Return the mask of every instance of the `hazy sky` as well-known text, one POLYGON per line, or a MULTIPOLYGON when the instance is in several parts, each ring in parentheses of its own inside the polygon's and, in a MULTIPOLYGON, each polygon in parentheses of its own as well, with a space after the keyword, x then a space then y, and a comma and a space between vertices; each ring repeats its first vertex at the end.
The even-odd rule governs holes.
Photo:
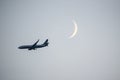
POLYGON ((120 80, 120 0, 0 0, 0 58, 0 80, 120 80), (40 38, 39 44, 43 43, 48 37, 49 41, 49 47, 47 47, 31 51, 18 49, 17 47, 24 44, 32 44, 40 38), (72 22, 73 18, 75 20, 78 26, 78 30, 77 34, 74 38, 70 39, 68 38, 72 33, 74 29, 74 26, 72 22))

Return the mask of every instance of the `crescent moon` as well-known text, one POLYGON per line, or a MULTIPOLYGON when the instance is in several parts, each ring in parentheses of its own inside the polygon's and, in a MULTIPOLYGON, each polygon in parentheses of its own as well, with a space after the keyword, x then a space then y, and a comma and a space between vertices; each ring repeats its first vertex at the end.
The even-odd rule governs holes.
POLYGON ((72 34, 69 38, 73 38, 76 34, 78 30, 78 28, 77 24, 73 19, 74 29, 74 30, 72 34))

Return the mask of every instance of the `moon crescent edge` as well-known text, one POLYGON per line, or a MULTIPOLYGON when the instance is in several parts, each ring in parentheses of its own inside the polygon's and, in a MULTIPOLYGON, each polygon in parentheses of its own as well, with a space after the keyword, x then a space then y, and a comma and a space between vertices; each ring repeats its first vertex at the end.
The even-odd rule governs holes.
POLYGON ((74 21, 73 20, 74 26, 75 27, 73 32, 71 36, 68 38, 73 38, 76 34, 78 30, 78 27, 76 22, 74 21))

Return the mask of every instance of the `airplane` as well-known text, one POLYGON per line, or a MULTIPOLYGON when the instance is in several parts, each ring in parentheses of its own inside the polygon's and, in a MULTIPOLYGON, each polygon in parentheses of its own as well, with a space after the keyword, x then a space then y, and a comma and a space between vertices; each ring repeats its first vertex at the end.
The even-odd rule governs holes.
POLYGON ((49 43, 47 38, 46 40, 43 44, 39 45, 36 44, 39 42, 39 38, 38 41, 37 41, 32 45, 24 45, 17 47, 20 49, 24 49, 33 50, 37 50, 35 49, 40 48, 48 46, 49 43))

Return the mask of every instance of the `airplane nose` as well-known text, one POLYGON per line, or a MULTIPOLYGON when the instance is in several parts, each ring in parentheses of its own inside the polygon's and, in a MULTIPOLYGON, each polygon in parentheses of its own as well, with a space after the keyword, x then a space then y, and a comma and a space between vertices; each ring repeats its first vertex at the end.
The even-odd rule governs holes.
POLYGON ((18 49, 21 49, 21 46, 19 46, 18 49))
POLYGON ((20 49, 20 47, 17 48, 20 49))

